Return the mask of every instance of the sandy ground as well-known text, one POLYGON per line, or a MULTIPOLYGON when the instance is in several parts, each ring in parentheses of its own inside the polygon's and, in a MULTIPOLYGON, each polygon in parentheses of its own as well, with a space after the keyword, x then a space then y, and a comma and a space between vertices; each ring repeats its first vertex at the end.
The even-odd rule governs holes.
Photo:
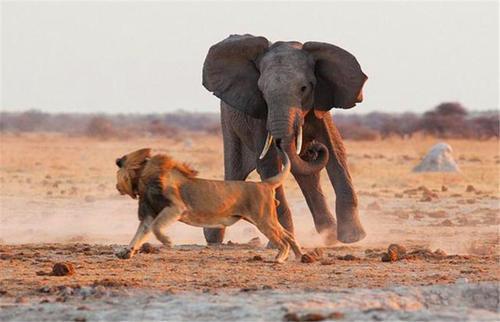
MULTIPOLYGON (((367 142, 346 142, 351 170, 360 201, 360 215, 369 236, 359 243, 325 248, 314 229, 309 211, 293 178, 286 182, 286 193, 292 207, 299 242, 309 251, 318 247, 322 254, 314 263, 306 264, 291 260, 281 266, 271 262, 275 251, 262 248, 266 241, 251 225, 241 222, 230 228, 226 236, 227 246, 205 247, 201 229, 178 223, 169 230, 176 248, 166 250, 153 240, 157 253, 140 255, 126 262, 113 256, 114 250, 129 242, 137 226, 136 202, 115 192, 115 158, 136 148, 151 147, 160 152, 166 152, 198 169, 201 177, 221 179, 223 173, 221 138, 189 134, 180 139, 147 138, 130 140, 99 140, 50 134, 1 135, 0 179, 0 320, 79 320, 148 320, 152 319, 191 320, 205 310, 221 309, 218 315, 205 316, 205 320, 227 319, 274 320, 288 313, 297 313, 299 318, 311 311, 349 320, 366 319, 449 319, 477 320, 498 319, 498 290, 499 270, 498 215, 500 207, 499 179, 500 161, 497 141, 449 141, 462 172, 454 174, 415 174, 410 171, 437 140, 429 138, 367 142), (381 254, 393 242, 417 252, 410 258, 391 263, 381 262, 381 254), (47 275, 57 261, 74 263, 77 272, 73 276, 60 277, 47 275), (260 237, 260 243, 246 243, 254 237, 260 237), (415 298, 415 306, 401 305, 415 298), (339 304, 353 297, 352 305, 339 304), (432 300, 434 290, 441 302, 432 300), (430 192, 435 195, 429 200, 425 196, 430 192), (164 316, 161 312, 178 312, 164 316)), ((325 174, 323 186, 333 208, 334 194, 325 174)), ((250 179, 258 180, 254 172, 250 179)))

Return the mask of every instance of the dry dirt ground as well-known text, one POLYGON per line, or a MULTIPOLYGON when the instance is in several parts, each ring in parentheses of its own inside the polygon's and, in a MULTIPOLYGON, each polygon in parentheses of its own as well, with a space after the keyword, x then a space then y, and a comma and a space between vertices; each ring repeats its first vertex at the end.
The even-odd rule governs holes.
MULTIPOLYGON (((499 184, 500 157, 498 141, 469 141, 449 140, 461 172, 453 174, 432 173, 416 174, 410 171, 437 140, 429 138, 367 142, 346 142, 351 170, 360 203, 360 214, 368 236, 357 244, 323 247, 321 237, 315 232, 307 206, 293 178, 287 180, 285 189, 292 208, 299 242, 310 252, 316 249, 316 260, 310 264, 291 260, 281 265, 271 262, 276 252, 263 248, 266 241, 249 223, 239 223, 227 230, 228 245, 206 248, 201 229, 177 223, 169 231, 176 246, 172 249, 163 248, 152 239, 154 253, 142 253, 130 260, 120 260, 112 253, 121 246, 128 243, 137 226, 136 202, 125 196, 119 196, 115 189, 115 158, 138 148, 149 147, 189 163, 205 178, 222 178, 222 146, 220 137, 187 134, 179 138, 147 138, 128 140, 100 140, 51 134, 4 135, 0 136, 0 320, 193 320, 252 320, 301 319, 325 318, 351 320, 367 319, 462 320, 498 320, 499 245, 498 240, 500 199, 499 184), (381 257, 391 243, 404 244, 410 256, 396 262, 382 262, 381 257), (68 262, 74 264, 75 274, 63 277, 49 275, 56 262, 68 262)), ((335 197, 325 174, 322 184, 333 208, 335 197)), ((259 180, 255 173, 249 179, 259 180)))

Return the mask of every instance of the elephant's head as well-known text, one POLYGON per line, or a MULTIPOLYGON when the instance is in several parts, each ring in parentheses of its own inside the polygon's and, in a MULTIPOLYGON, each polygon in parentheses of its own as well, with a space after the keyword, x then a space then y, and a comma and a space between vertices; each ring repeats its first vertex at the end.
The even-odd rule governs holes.
POLYGON ((211 47, 206 58, 203 69, 203 85, 223 101, 235 108, 253 117, 267 120, 267 128, 271 137, 287 151, 291 159, 292 171, 299 174, 307 174, 319 171, 326 164, 328 156, 325 146, 319 146, 319 159, 306 161, 297 156, 301 149, 302 135, 302 126, 307 113, 314 112, 317 118, 332 108, 350 108, 362 100, 362 87, 367 78, 362 71, 355 57, 343 49, 327 43, 309 42, 303 44, 296 42, 278 42, 271 45, 266 38, 247 35, 233 35, 211 47))

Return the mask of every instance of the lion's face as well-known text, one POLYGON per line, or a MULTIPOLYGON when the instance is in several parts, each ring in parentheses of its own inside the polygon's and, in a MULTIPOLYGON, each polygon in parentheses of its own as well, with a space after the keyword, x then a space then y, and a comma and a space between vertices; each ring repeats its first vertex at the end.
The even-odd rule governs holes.
POLYGON ((141 168, 150 157, 151 153, 151 149, 142 149, 133 152, 122 157, 116 160, 116 165, 120 168, 117 172, 117 180, 116 187, 120 194, 124 195, 128 195, 134 199, 136 199, 137 195, 137 184, 140 174, 141 168))

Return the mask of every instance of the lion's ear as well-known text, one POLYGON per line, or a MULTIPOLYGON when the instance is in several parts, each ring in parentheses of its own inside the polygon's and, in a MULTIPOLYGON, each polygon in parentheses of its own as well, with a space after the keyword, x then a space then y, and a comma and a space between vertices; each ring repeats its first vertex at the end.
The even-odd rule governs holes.
POLYGON ((126 158, 124 166, 125 169, 136 169, 140 168, 143 163, 151 158, 151 149, 149 148, 144 148, 146 149, 141 149, 133 152, 127 155, 126 158))

